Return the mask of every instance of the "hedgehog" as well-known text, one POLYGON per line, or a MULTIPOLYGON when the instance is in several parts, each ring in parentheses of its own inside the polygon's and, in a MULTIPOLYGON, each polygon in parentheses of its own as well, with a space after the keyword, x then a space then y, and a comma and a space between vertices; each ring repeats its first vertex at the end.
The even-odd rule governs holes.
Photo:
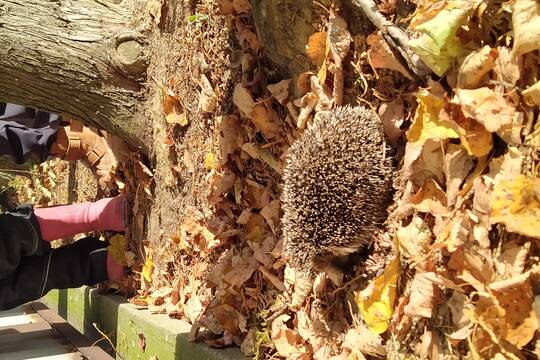
POLYGON ((283 211, 282 226, 285 254, 293 268, 304 271, 312 275, 329 267, 335 267, 334 260, 346 258, 371 244, 377 231, 380 231, 387 217, 387 208, 391 197, 394 168, 391 156, 391 149, 387 147, 381 121, 375 112, 360 106, 355 107, 343 106, 324 113, 289 148, 283 175, 282 205, 283 211))

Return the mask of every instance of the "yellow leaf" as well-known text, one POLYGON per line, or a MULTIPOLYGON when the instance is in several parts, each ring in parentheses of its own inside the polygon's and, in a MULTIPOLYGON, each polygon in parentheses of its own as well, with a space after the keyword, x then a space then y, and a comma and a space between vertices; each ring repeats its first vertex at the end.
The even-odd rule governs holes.
POLYGON ((175 111, 172 112, 166 115, 166 119, 167 123, 172 124, 180 124, 181 126, 185 126, 188 124, 188 120, 186 114, 184 113, 178 113, 175 111))
POLYGON ((411 142, 423 142, 429 139, 437 139, 458 138, 459 136, 455 129, 456 125, 449 121, 441 119, 439 115, 445 104, 444 98, 435 95, 427 89, 421 89, 417 94, 418 108, 412 125, 407 133, 407 139, 411 142))
POLYGON ((124 235, 120 234, 116 234, 109 239, 108 253, 109 253, 114 261, 119 264, 126 264, 125 254, 127 246, 127 240, 124 235))
POLYGON ((465 24, 475 2, 457 0, 448 2, 446 7, 435 16, 429 20, 415 27, 421 34, 418 38, 410 40, 409 45, 414 51, 437 75, 442 76, 450 66, 455 58, 461 52, 461 43, 459 39, 456 35, 461 26, 465 24))
POLYGON ((540 179, 520 175, 511 179, 503 179, 494 187, 491 203, 491 216, 490 221, 493 223, 501 223, 505 224, 509 231, 536 238, 540 238, 540 179))
POLYGON ((354 291, 355 300, 363 319, 371 332, 375 334, 383 334, 388 328, 389 322, 392 316, 396 294, 396 288, 400 270, 400 266, 399 257, 398 256, 386 266, 383 274, 375 279, 370 287, 362 291, 354 291))
POLYGON ((448 116, 457 124, 456 129, 462 144, 467 151, 469 155, 473 155, 479 158, 487 155, 490 151, 493 145, 493 136, 482 124, 474 120, 465 116, 460 105, 449 103, 445 105, 445 111, 440 113, 443 116, 448 116))
POLYGON ((210 152, 205 154, 204 163, 206 170, 210 170, 214 168, 216 164, 216 162, 215 157, 213 153, 210 152))
POLYGON ((153 281, 152 280, 152 276, 154 268, 154 266, 153 259, 151 253, 149 253, 145 262, 142 270, 142 274, 145 280, 149 282, 153 281))

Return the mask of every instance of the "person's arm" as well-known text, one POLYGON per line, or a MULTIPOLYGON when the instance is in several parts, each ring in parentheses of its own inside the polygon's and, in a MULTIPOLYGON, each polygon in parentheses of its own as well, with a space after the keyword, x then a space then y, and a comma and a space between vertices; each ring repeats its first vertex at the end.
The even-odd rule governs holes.
POLYGON ((12 274, 19 265, 22 257, 42 254, 44 241, 41 238, 39 225, 31 207, 29 205, 20 207, 14 211, 0 214, 0 279, 5 278, 12 274))
POLYGON ((50 156, 49 149, 51 145, 55 140, 58 131, 59 115, 34 110, 17 105, 7 103, 0 103, 0 155, 8 155, 15 163, 20 164, 32 157, 41 162, 45 161, 50 156))

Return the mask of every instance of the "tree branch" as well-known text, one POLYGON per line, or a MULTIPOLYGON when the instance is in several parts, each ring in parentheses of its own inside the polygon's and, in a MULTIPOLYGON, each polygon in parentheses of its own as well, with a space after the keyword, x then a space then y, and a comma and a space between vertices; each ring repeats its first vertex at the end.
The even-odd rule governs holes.
POLYGON ((368 18, 381 32, 383 37, 404 67, 410 71, 412 76, 418 79, 424 79, 431 71, 413 50, 409 46, 409 36, 403 30, 393 23, 387 20, 383 15, 378 12, 376 5, 372 0, 351 0, 352 4, 360 9, 368 18))

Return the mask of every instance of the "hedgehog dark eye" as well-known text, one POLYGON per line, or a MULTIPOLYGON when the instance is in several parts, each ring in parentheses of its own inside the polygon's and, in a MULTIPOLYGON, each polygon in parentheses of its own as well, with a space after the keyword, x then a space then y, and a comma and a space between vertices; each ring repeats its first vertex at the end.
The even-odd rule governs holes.
POLYGON ((259 131, 260 132, 256 132, 255 136, 255 140, 259 143, 265 143, 266 141, 262 133, 259 131))

